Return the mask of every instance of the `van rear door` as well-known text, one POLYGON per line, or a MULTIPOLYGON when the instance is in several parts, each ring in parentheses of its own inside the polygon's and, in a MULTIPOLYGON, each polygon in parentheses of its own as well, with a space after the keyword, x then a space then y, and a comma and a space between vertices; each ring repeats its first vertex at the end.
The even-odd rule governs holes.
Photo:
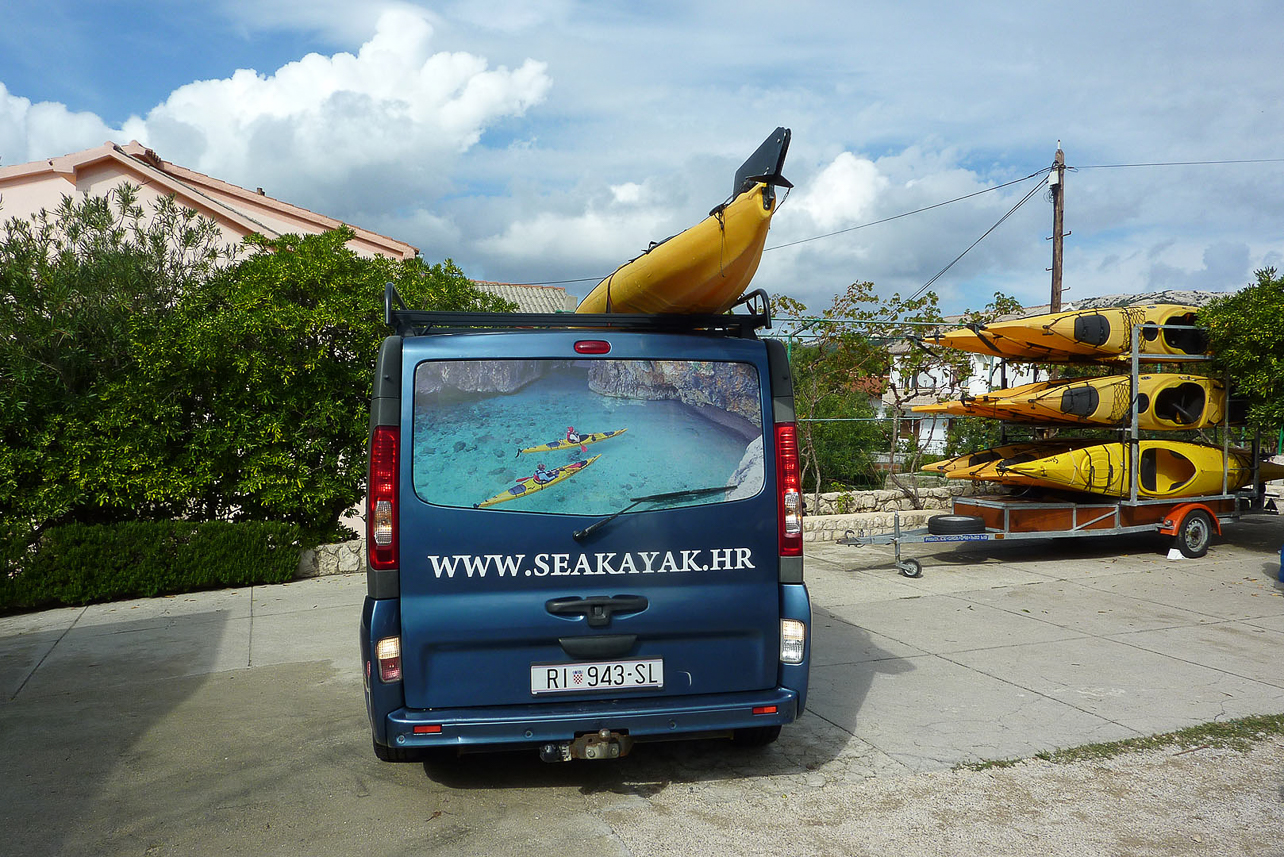
POLYGON ((402 414, 401 453, 410 470, 401 487, 401 615, 405 702, 411 708, 436 709, 604 699, 628 695, 674 697, 766 689, 777 683, 779 640, 779 566, 770 380, 765 345, 757 340, 668 334, 557 330, 419 336, 404 342, 402 414))

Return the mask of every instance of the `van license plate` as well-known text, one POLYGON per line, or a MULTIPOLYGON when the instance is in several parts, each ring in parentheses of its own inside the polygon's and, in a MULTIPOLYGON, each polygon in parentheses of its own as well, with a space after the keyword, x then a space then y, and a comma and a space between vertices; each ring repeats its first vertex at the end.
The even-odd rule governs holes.
POLYGON ((573 663, 532 665, 530 669, 531 679, 531 690, 533 694, 640 688, 663 688, 663 659, 647 659, 606 662, 577 662, 573 663))

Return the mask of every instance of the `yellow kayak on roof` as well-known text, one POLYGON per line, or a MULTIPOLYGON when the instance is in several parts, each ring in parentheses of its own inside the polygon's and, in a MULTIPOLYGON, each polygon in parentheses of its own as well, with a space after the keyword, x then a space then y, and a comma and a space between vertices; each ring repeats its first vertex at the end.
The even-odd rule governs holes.
POLYGON ((924 338, 927 342, 960 350, 1035 362, 1073 362, 1119 359, 1131 354, 1131 329, 1139 324, 1139 353, 1143 355, 1204 355, 1208 349, 1204 331, 1191 329, 1162 329, 1163 325, 1193 325, 1198 307, 1172 304, 1150 304, 1046 314, 960 329, 924 338))
POLYGON ((737 171, 732 200, 715 208, 705 220, 664 241, 655 244, 602 281, 577 305, 576 313, 666 313, 713 314, 725 312, 742 296, 757 270, 776 203, 775 186, 792 187, 780 174, 790 137, 790 130, 779 127, 737 171))
MULTIPOLYGON (((1221 494, 1223 489, 1223 450, 1218 447, 1164 440, 1142 440, 1140 445, 1138 496, 1159 499, 1221 494)), ((1130 494, 1128 444, 1116 442, 1071 449, 1032 461, 1005 463, 998 470, 1030 479, 1037 485, 1124 498, 1130 494)), ((1237 490, 1252 481, 1252 459, 1249 452, 1231 449, 1225 470, 1226 490, 1237 490)), ((1260 479, 1265 482, 1284 477, 1284 466, 1263 461, 1260 465, 1260 479)))

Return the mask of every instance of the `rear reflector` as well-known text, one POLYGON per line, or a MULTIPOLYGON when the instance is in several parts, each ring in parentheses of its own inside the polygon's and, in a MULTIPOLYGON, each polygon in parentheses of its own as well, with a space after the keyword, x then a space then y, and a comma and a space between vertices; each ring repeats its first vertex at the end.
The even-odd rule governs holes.
POLYGON ((369 481, 367 493, 367 550, 370 566, 375 569, 396 569, 399 560, 398 517, 398 461, 399 429, 392 426, 375 427, 370 448, 369 481))
POLYGON ((600 355, 609 353, 611 349, 610 343, 606 341, 596 340, 584 340, 575 342, 574 349, 577 353, 583 354, 600 355))
POLYGON ((781 556, 801 556, 803 552, 801 487, 796 427, 795 423, 780 423, 775 426, 776 465, 779 500, 779 551, 781 556))
POLYGON ((434 724, 430 725, 416 725, 413 729, 414 734, 440 734, 442 731, 442 726, 439 724, 434 724))
POLYGON ((761 715, 776 714, 779 708, 775 705, 770 705, 768 706, 758 706, 753 708, 751 712, 755 715, 761 715))

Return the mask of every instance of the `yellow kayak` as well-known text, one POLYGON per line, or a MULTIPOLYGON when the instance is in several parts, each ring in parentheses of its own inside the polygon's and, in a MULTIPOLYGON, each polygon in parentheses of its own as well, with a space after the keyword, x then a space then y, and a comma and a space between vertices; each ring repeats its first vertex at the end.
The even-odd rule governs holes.
POLYGON ((1019 361, 1047 363, 1065 363, 1090 362, 1093 358, 1042 345, 1034 345, 985 328, 974 330, 970 328, 960 328, 942 333, 923 336, 923 342, 956 350, 1019 361))
POLYGON ((578 305, 576 313, 663 313, 718 314, 730 308, 743 294, 757 270, 776 203, 775 186, 792 186, 779 174, 791 138, 788 129, 778 128, 737 172, 732 201, 716 207, 705 220, 664 241, 656 244, 600 282, 578 305))
MULTIPOLYGON (((1128 423, 1131 417, 1131 380, 1129 375, 1113 375, 1075 381, 1054 389, 1031 392, 1013 392, 995 402, 995 409, 1005 414, 1004 419, 1032 422, 1093 425, 1120 425, 1128 423)), ((1179 374, 1152 374, 1139 376, 1137 386, 1139 427, 1144 430, 1180 430, 1204 428, 1222 424, 1226 419, 1227 398, 1224 382, 1208 377, 1179 374)), ((1232 423, 1242 422, 1242 414, 1233 414, 1232 423)))
POLYGON ((588 459, 569 463, 546 473, 545 481, 538 481, 535 476, 528 477, 519 481, 517 485, 487 499, 475 505, 474 508, 484 508, 530 494, 544 489, 567 479, 589 466, 602 456, 596 455, 588 459))
POLYGON ((997 322, 974 328, 963 328, 924 338, 927 342, 960 350, 1034 362, 1077 362, 1123 358, 1131 353, 1131 330, 1140 324, 1139 353, 1143 355, 1204 355, 1207 349, 1206 337, 1202 331, 1161 329, 1161 325, 1193 325, 1198 307, 1172 304, 1152 304, 1065 312, 997 322))
POLYGON ((962 455, 955 458, 924 466, 921 470, 939 473, 953 479, 970 479, 976 481, 1003 481, 994 478, 996 466, 1007 460, 1033 460, 1074 447, 1095 443, 1096 441, 1081 439, 1052 439, 1046 440, 1018 442, 962 455))
POLYGON ((531 447, 519 449, 519 453, 544 452, 571 449, 605 440, 619 435, 628 430, 628 428, 610 431, 582 434, 578 442, 573 442, 563 439, 557 440, 531 447))
MULTIPOLYGON (((1131 383, 1128 374, 1101 377, 1040 382, 950 401, 914 407, 914 412, 952 416, 970 416, 991 418, 1014 422, 1065 425, 1117 426, 1129 423, 1131 412, 1131 383)), ((1227 400, 1224 383, 1216 379, 1185 374, 1149 374, 1138 377, 1139 427, 1144 430, 1180 430, 1204 428, 1223 424, 1226 419, 1227 400)), ((1241 424, 1244 416, 1240 408, 1232 408, 1230 423, 1241 424)))
MULTIPOLYGON (((1223 450, 1217 447, 1175 441, 1143 440, 1140 444, 1138 496, 1161 499, 1221 494, 1223 490, 1223 450)), ((1022 477, 1026 477, 1043 486, 1120 497, 1130 495, 1128 444, 1114 442, 1067 450, 1034 461, 1005 463, 1000 469, 1022 477)), ((1252 478, 1251 454, 1241 450, 1232 450, 1227 461, 1226 490, 1235 490, 1248 484, 1252 478)), ((1260 465, 1260 480, 1265 481, 1284 478, 1284 466, 1265 462, 1260 465)))
POLYGON ((999 407, 1004 400, 1013 396, 1032 396, 1069 383, 1074 379, 1061 379, 1033 383, 971 396, 967 396, 959 400, 954 400, 911 407, 912 412, 953 416, 964 416, 1009 419, 1008 410, 999 407))

